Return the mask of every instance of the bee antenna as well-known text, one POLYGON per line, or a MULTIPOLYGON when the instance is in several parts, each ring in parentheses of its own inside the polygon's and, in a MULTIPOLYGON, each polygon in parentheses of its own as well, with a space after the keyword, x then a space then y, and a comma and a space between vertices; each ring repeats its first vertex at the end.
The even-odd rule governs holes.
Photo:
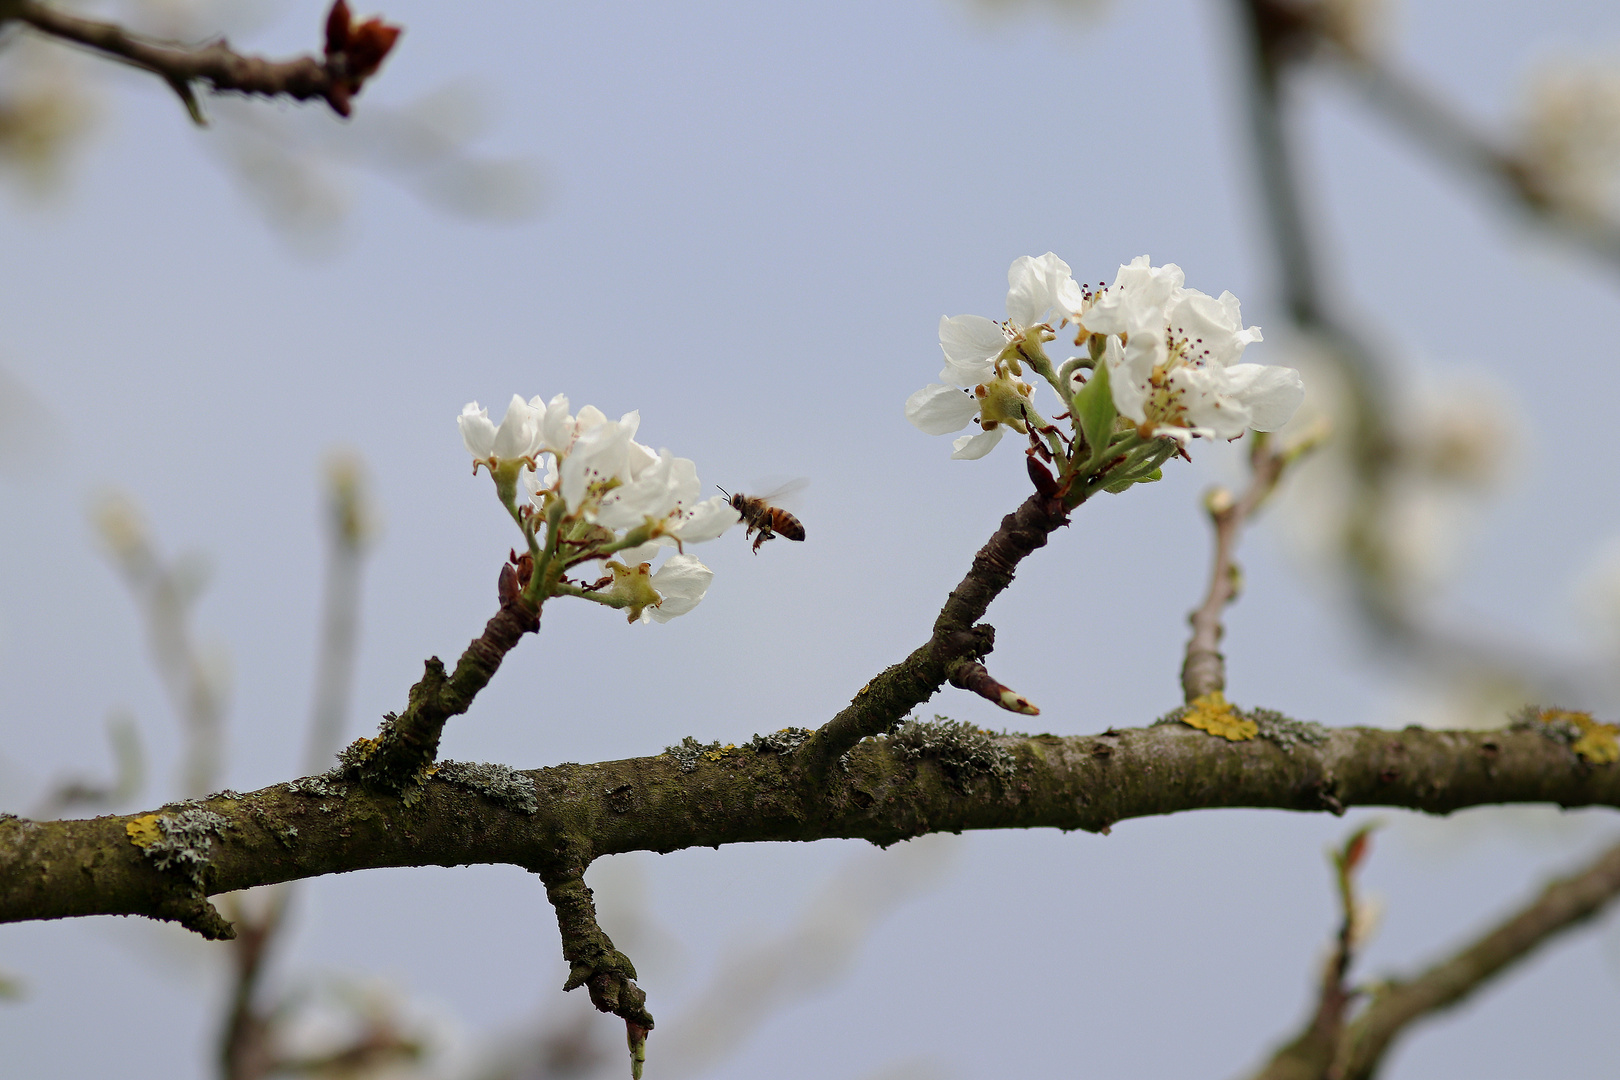
POLYGON ((717 489, 724 495, 729 499, 731 497, 729 492, 726 492, 726 490, 718 485, 716 485, 717 489))

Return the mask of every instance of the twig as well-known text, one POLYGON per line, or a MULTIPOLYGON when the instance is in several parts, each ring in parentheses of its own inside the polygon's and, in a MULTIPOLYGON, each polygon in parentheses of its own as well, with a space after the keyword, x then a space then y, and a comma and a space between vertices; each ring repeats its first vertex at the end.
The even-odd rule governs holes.
POLYGON ((131 33, 119 25, 68 14, 37 0, 13 0, 0 5, 0 22, 12 17, 40 32, 158 75, 175 91, 196 123, 206 123, 193 87, 202 82, 215 92, 230 92, 271 97, 286 96, 299 101, 322 99, 340 116, 350 116, 352 99, 379 67, 396 42, 401 29, 376 19, 355 23, 344 0, 336 0, 326 19, 324 56, 275 61, 234 52, 223 38, 198 48, 155 40, 131 33))
POLYGON ((344 751, 341 759, 344 772, 366 784, 395 792, 411 801, 425 781, 427 768, 435 759, 442 729, 450 717, 464 713, 523 635, 539 630, 539 612, 507 585, 512 567, 504 566, 501 577, 501 606, 480 637, 474 639, 460 657, 452 674, 435 655, 426 662, 424 676, 410 689, 405 712, 386 716, 377 737, 360 739, 344 751))
POLYGON ((1342 921, 1332 952, 1324 966, 1317 1004, 1300 1035, 1279 1050, 1251 1080, 1328 1080, 1336 1075, 1333 1071, 1335 1058, 1340 1049, 1347 1010, 1357 993, 1347 985, 1347 977, 1363 927, 1360 922, 1363 917, 1356 900, 1354 875, 1359 863, 1365 858, 1371 825, 1364 825, 1351 834, 1342 849, 1333 852, 1342 921))
POLYGON ((597 1010, 619 1016, 625 1021, 632 1066, 632 1077, 640 1080, 647 1036, 655 1024, 645 1006, 646 994, 635 984, 636 972, 629 958, 619 951, 598 924, 591 891, 582 878, 588 860, 574 856, 543 865, 538 871, 545 885, 547 897, 555 909, 561 935, 563 956, 570 966, 570 973, 562 989, 566 992, 584 986, 597 1010))
POLYGON ((1237 537, 1248 519, 1273 492, 1288 461, 1288 455, 1272 446, 1271 438, 1252 432, 1251 482, 1242 496, 1234 501, 1223 488, 1214 492, 1206 503, 1214 529, 1215 547, 1210 585, 1203 603, 1188 617, 1194 633, 1188 643, 1181 675, 1185 699, 1188 703, 1201 696, 1225 689, 1224 657, 1218 649, 1223 632, 1222 612, 1236 594, 1238 570, 1233 558, 1237 537))
MULTIPOLYGON (((1353 483, 1341 546, 1358 612, 1370 627, 1375 641, 1428 670, 1470 679, 1486 676, 1498 681, 1508 672, 1538 696, 1585 697, 1593 676, 1555 663, 1521 658, 1480 640, 1421 621, 1390 570, 1394 557, 1385 534, 1391 489, 1402 466, 1405 452, 1391 422, 1398 413, 1394 390, 1371 342, 1331 309, 1302 199, 1287 114, 1287 77, 1291 70, 1323 49, 1325 40, 1313 7, 1288 0, 1235 0, 1248 50, 1247 76, 1248 108, 1260 189, 1259 200, 1277 262, 1277 280, 1296 330, 1319 345, 1326 357, 1345 378, 1349 397, 1349 421, 1341 436, 1347 442, 1353 483)), ((1487 154, 1482 147, 1468 153, 1487 154)))
POLYGON ((950 594, 936 619, 930 639, 898 664, 890 666, 861 688, 851 703, 814 733, 800 752, 818 776, 862 738, 880 734, 934 694, 967 662, 981 660, 993 647, 994 628, 977 624, 993 599, 1012 582, 1018 563, 1046 543, 1051 533, 1068 522, 1068 512, 1084 499, 1078 493, 1062 498, 1037 491, 1003 519, 998 529, 975 556, 970 570, 950 594))
POLYGON ((207 661, 194 639, 189 619, 201 585, 195 570, 188 576, 183 560, 164 560, 154 545, 137 508, 123 496, 112 495, 97 509, 97 524, 142 615, 152 659, 181 724, 185 741, 185 755, 181 771, 181 791, 192 798, 218 788, 221 770, 221 742, 227 690, 223 676, 207 661))
POLYGON ((1393 1043, 1413 1024, 1462 1001, 1514 963, 1524 958, 1552 937, 1594 917, 1620 894, 1620 848, 1617 844, 1576 875, 1548 884, 1535 901, 1450 957, 1408 981, 1390 981, 1375 988, 1370 1004, 1347 1028, 1332 1075, 1335 1080, 1370 1080, 1393 1043))
POLYGON ((1620 268, 1620 222, 1587 208, 1574 207, 1558 197, 1554 186, 1536 161, 1488 133, 1415 77, 1339 36, 1318 5, 1289 0, 1255 0, 1276 26, 1286 24, 1299 40, 1294 52, 1298 57, 1331 60, 1377 110, 1412 137, 1414 144, 1463 172, 1488 182, 1495 192, 1567 241, 1620 268))
POLYGON ((349 708, 359 636, 358 623, 362 564, 372 529, 358 459, 341 455, 328 462, 328 560, 311 716, 304 766, 310 774, 323 770, 342 745, 343 727, 349 708))
MULTIPOLYGON (((359 462, 343 455, 328 462, 328 558, 314 694, 305 753, 306 768, 315 773, 328 764, 339 745, 348 708, 358 636, 359 577, 370 528, 359 462)), ((276 1010, 260 1006, 259 989, 269 957, 285 921, 294 890, 291 882, 265 888, 263 910, 254 914, 240 901, 231 905, 229 915, 238 932, 232 949, 233 983, 220 1040, 220 1059, 224 1080, 257 1080, 288 1069, 274 1047, 276 1010)), ((338 1053, 365 1056, 374 1051, 375 1032, 361 1034, 359 1043, 338 1053)))

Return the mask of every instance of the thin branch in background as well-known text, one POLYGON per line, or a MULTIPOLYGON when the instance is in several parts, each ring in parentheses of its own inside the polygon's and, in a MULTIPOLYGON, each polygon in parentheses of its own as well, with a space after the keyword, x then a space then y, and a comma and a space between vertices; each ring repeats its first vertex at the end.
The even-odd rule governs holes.
POLYGON ((51 818, 65 815, 71 809, 115 809, 127 804, 139 794, 146 777, 146 763, 138 728, 133 717, 125 713, 115 713, 107 719, 107 734, 114 761, 114 772, 112 781, 97 781, 80 778, 69 778, 56 785, 48 794, 33 814, 40 818, 51 818))
POLYGON ((1369 913, 1356 896, 1355 873, 1367 854, 1372 823, 1356 829, 1341 848, 1332 853, 1342 923, 1323 971, 1317 1004, 1300 1035, 1279 1050, 1252 1080, 1328 1080, 1335 1075, 1333 1065, 1340 1048, 1346 1013, 1358 993, 1346 981, 1359 944, 1366 939, 1372 921, 1369 913))
POLYGON ((335 1, 325 21, 325 49, 322 57, 306 56, 280 62, 236 53, 222 38, 202 47, 162 41, 135 34, 118 25, 69 14, 37 0, 0 0, 0 24, 14 19, 46 35, 158 75, 176 92, 196 124, 207 123, 195 92, 199 83, 215 92, 291 98, 298 101, 323 100, 340 116, 350 116, 352 100, 392 50, 401 30, 376 18, 354 21, 345 0, 335 1))
MULTIPOLYGON (((376 524, 367 493, 363 463, 352 451, 330 454, 326 467, 326 504, 327 564, 312 706, 305 753, 305 769, 313 775, 328 767, 340 745, 352 695, 355 659, 358 647, 361 569, 376 524)), ((221 1035, 220 1060, 224 1080, 257 1080, 281 1072, 312 1071, 314 1065, 290 1063, 278 1048, 278 1006, 265 1007, 259 1000, 265 969, 285 920, 294 889, 290 883, 257 890, 262 901, 255 912, 245 894, 231 898, 228 915, 238 930, 232 948, 232 989, 221 1035)), ((367 1025, 353 1046, 339 1048, 330 1055, 331 1064, 393 1060, 400 1046, 393 1024, 367 1025)))
POLYGON ((310 775, 328 768, 343 742, 343 729, 352 698, 355 660, 359 639, 359 606, 362 563, 376 530, 374 514, 367 497, 363 465, 357 454, 340 451, 329 456, 326 468, 328 559, 310 726, 303 765, 310 775))
POLYGON ((100 499, 93 519, 136 603, 145 625, 150 655, 181 724, 185 742, 180 788, 183 797, 196 798, 218 788, 221 775, 222 728, 229 683, 228 669, 220 652, 206 657, 196 644, 190 624, 192 610, 206 582, 206 569, 198 556, 183 556, 167 563, 157 552, 139 510, 128 497, 114 492, 100 499))
POLYGON ((1225 691, 1225 660, 1218 647, 1223 634, 1222 614, 1239 592, 1240 571, 1234 557, 1237 540, 1243 528, 1273 492, 1288 465, 1319 444, 1326 435, 1326 430, 1312 432, 1292 447, 1278 448, 1267 433, 1249 432, 1251 482, 1241 497, 1234 498, 1225 488, 1213 489, 1204 500, 1214 528, 1214 551, 1210 584, 1203 603, 1188 616, 1193 633, 1186 647, 1181 677, 1185 700, 1189 703, 1202 696, 1225 691))
POLYGON ((1372 1080, 1392 1045, 1414 1024, 1459 1003, 1557 935, 1595 917, 1620 894, 1620 845, 1610 848, 1576 875, 1548 884, 1532 902, 1460 950, 1410 980, 1381 980, 1364 989, 1351 988, 1345 978, 1370 921, 1355 896, 1353 871, 1366 854, 1366 827, 1354 834, 1335 858, 1343 922, 1324 973, 1318 1004, 1300 1035, 1281 1048, 1251 1080, 1372 1080), (1358 997, 1368 1001, 1354 1017, 1349 1011, 1358 997))
POLYGON ((1620 222, 1591 206, 1578 204, 1565 197, 1557 176, 1527 148, 1489 133, 1431 88, 1346 34, 1321 3, 1302 3, 1297 0, 1256 0, 1256 7, 1267 10, 1273 23, 1287 23, 1297 35, 1299 59, 1331 61, 1385 118, 1412 137, 1413 143, 1469 177, 1486 182, 1496 194, 1569 243, 1620 269, 1620 222))
POLYGON ((865 852, 849 860, 803 908, 795 923, 771 938, 732 947, 708 985, 669 1027, 658 1054, 660 1075, 697 1077, 710 1075, 725 1059, 738 1051, 775 1013, 820 991, 847 972, 879 922, 942 877, 958 845, 944 837, 924 837, 882 852, 865 852))
MULTIPOLYGON (((1514 684, 1526 698, 1589 698, 1595 686, 1612 685, 1612 673, 1599 669, 1584 670, 1524 648, 1508 651, 1481 638, 1423 620, 1413 608, 1412 595, 1396 568, 1400 559, 1391 547, 1389 522, 1394 490, 1413 453, 1392 425, 1397 414, 1397 388, 1369 339, 1354 328, 1366 320, 1347 320, 1329 306, 1325 279, 1306 213, 1290 126, 1290 78, 1323 49, 1324 34, 1337 33, 1338 50, 1348 56, 1352 49, 1321 5, 1287 0, 1236 0, 1247 52, 1246 88, 1260 199, 1277 264, 1277 279, 1295 330, 1315 345, 1346 381, 1350 405, 1342 436, 1347 440, 1352 483, 1342 517, 1344 530, 1340 548, 1358 612, 1378 643, 1428 673, 1462 684, 1514 684)), ((1490 154, 1478 145, 1466 153, 1482 161, 1490 154)), ((1424 122, 1439 122, 1437 107, 1424 122)))
POLYGON ((1412 1025, 1461 1002, 1555 936, 1596 916, 1620 895, 1620 848, 1619 844, 1606 851, 1583 870, 1570 877, 1549 883, 1534 901, 1462 949, 1409 980, 1392 980, 1375 985, 1368 1006, 1347 1026, 1331 1075, 1334 1080, 1372 1080, 1390 1048, 1412 1025))

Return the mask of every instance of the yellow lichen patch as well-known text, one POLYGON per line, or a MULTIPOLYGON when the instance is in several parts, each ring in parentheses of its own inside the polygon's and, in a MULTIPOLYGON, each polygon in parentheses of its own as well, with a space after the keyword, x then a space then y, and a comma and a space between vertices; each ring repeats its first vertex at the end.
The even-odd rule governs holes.
POLYGON ((1540 718, 1544 723, 1566 722, 1574 725, 1582 733, 1570 747, 1574 752, 1591 764, 1609 764, 1620 760, 1620 726, 1596 721, 1589 712, 1556 709, 1546 709, 1541 711, 1540 718))
POLYGON ((1255 738, 1259 729, 1255 722, 1240 715, 1234 706, 1227 702, 1222 691, 1214 691, 1196 698, 1190 703, 1181 721, 1191 726, 1231 741, 1243 741, 1255 738))
POLYGON ((713 762, 717 762, 732 752, 737 750, 736 744, 729 744, 723 747, 705 751, 702 755, 703 759, 713 762))
POLYGON ((378 739, 363 736, 358 738, 346 749, 345 754, 353 764, 369 759, 376 751, 380 744, 378 739))
POLYGON ((126 833, 131 843, 143 849, 150 847, 162 840, 162 833, 157 823, 159 817, 155 814, 144 814, 126 823, 126 833))

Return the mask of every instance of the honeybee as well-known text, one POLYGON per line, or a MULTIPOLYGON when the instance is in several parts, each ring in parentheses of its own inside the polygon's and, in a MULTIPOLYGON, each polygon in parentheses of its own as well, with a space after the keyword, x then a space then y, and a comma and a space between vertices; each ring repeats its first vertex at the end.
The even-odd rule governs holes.
POLYGON ((759 534, 753 543, 752 550, 756 554, 763 543, 777 535, 796 541, 803 541, 806 536, 805 528, 795 515, 771 503, 804 487, 807 481, 794 480, 762 496, 749 496, 741 493, 733 494, 720 489, 748 526, 745 536, 753 535, 757 529, 759 534))

